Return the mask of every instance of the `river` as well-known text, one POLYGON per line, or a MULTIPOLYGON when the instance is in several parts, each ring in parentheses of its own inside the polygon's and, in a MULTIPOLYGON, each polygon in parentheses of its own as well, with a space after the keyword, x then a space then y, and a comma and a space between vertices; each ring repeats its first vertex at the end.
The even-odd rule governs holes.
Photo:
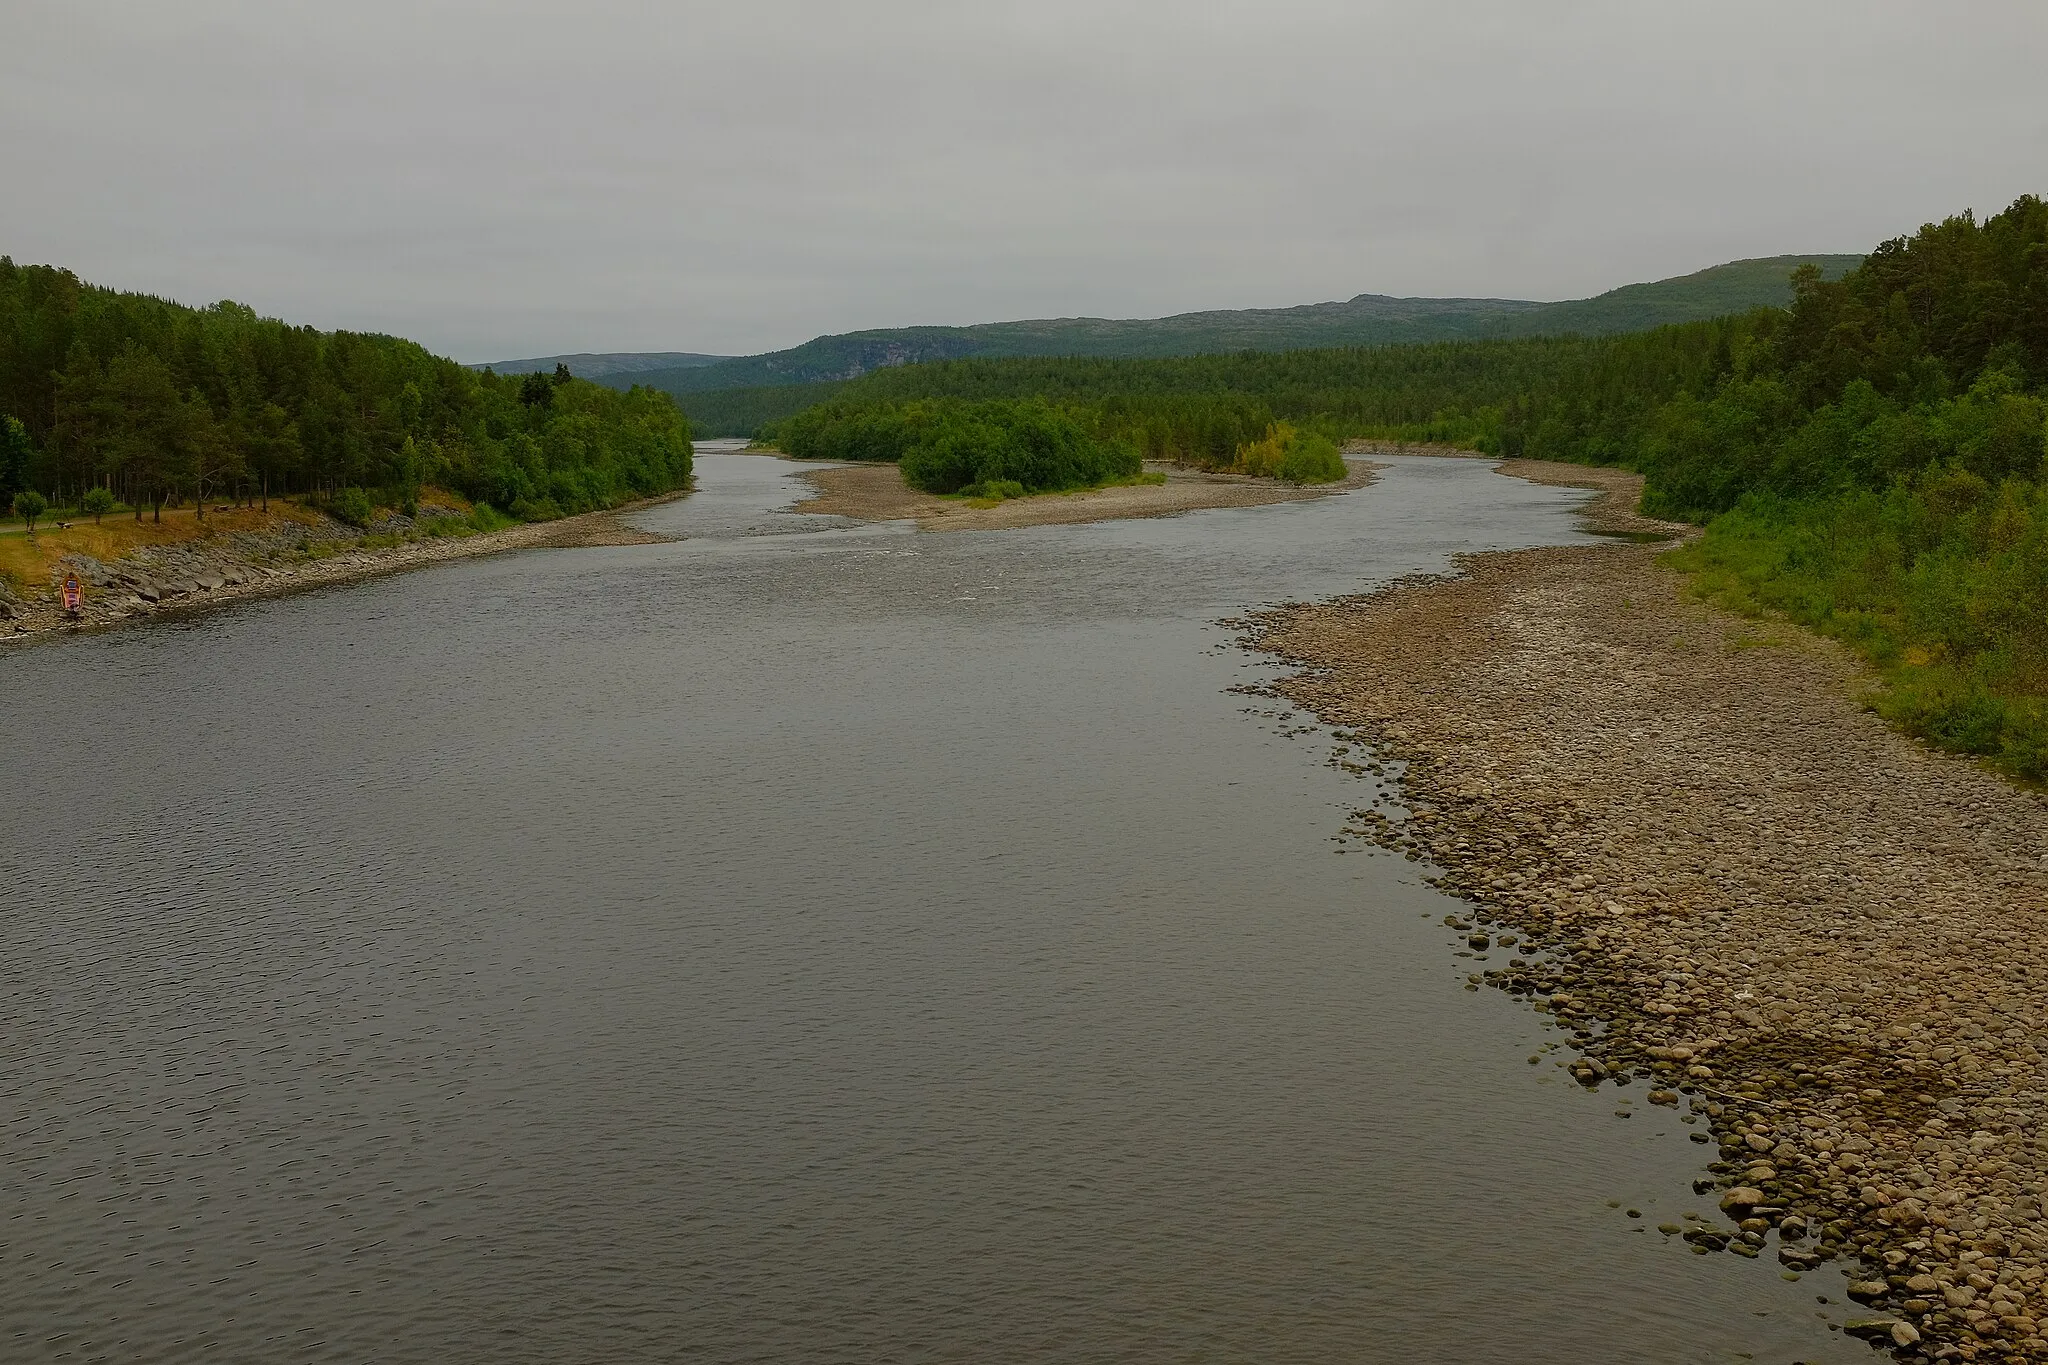
POLYGON ((1690 1190, 1711 1151, 1637 1086, 1586 1094, 1553 1065, 1557 1032, 1517 1000, 1474 990, 1424 868, 1335 837, 1375 786, 1330 765, 1332 735, 1245 688, 1274 674, 1219 622, 1258 604, 1347 593, 1482 548, 1575 542, 1574 493, 1503 479, 1475 460, 1396 459, 1373 488, 1316 501, 1068 527, 936 535, 793 514, 794 466, 705 445, 696 494, 635 517, 676 543, 501 555, 205 615, 37 644, 0 656, 0 750, 6 765, 0 968, 0 1355, 9 1360, 1558 1362, 1868 1360, 1818 1315, 1842 1312, 1839 1274, 1786 1281, 1773 1261, 1697 1255, 1655 1227, 1713 1203, 1690 1190))

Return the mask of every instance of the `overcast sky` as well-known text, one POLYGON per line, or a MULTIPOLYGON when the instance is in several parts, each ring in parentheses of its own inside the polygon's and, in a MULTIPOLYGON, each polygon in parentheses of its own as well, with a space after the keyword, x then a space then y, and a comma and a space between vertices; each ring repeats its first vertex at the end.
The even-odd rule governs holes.
POLYGON ((1204 308, 1277 306, 1371 293, 1569 298, 1750 255, 1855 250, 1961 208, 1995 211, 2023 192, 2048 192, 2048 5, 2044 0, 1580 1, 1092 0, 646 3, 222 0, 9 0, 0 47, 0 253, 193 303, 230 296, 292 321, 396 332, 467 361, 585 350, 761 351, 852 328, 1082 314, 1143 317, 1204 308))

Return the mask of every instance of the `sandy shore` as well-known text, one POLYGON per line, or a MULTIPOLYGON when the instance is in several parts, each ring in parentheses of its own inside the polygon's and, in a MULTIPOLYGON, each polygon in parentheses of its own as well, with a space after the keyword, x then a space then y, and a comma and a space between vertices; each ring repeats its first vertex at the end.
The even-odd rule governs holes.
MULTIPOLYGON (((1254 625, 1259 644, 1305 667, 1279 690, 1355 740, 1360 764, 1400 760, 1410 816, 1360 812, 1358 834, 1437 867, 1442 884, 1474 902, 1459 928, 1488 965, 1479 979, 1531 998, 1576 1034, 1581 1082, 1647 1080, 1650 1102, 1691 1105, 1720 1144, 1714 1171, 1728 1224, 1665 1225, 1703 1249, 1776 1254, 1794 1271, 1840 1256, 1855 1265, 1856 1330, 1912 1359, 2048 1360, 2048 1062, 2048 802, 1964 759, 1935 753, 1889 729, 1856 700, 1875 681, 1839 648, 1786 624, 1747 622, 1692 601, 1652 544, 1620 544, 1475 556, 1456 579, 1408 582, 1367 597, 1277 611, 1254 625)), ((1631 511, 1640 485, 1620 472, 1511 462, 1503 473, 1603 489, 1592 518, 1608 531, 1659 531, 1631 511)))
POLYGON ((1314 498, 1361 487, 1373 481, 1372 466, 1362 459, 1349 461, 1350 475, 1344 481, 1325 485, 1296 486, 1265 479, 1184 470, 1168 465, 1147 466, 1166 475, 1166 482, 1027 497, 980 508, 916 491, 905 484, 894 464, 832 466, 803 473, 818 493, 792 510, 837 515, 868 521, 913 520, 924 531, 979 530, 1169 516, 1206 508, 1253 506, 1314 498))
MULTIPOLYGON (((153 603, 124 590, 89 590, 79 617, 66 616, 49 600, 28 601, 13 620, 0 624, 0 642, 28 640, 51 631, 88 629, 157 616, 208 610, 239 601, 340 584, 451 560, 526 548, 562 548, 655 543, 668 538, 626 525, 623 515, 681 497, 686 489, 607 510, 463 537, 425 539, 388 547, 345 550, 326 557, 282 562, 249 562, 235 557, 221 540, 215 553, 220 572, 180 594, 153 603)), ((177 548, 189 550, 207 545, 202 542, 184 542, 177 548)), ((116 559, 107 567, 120 570, 130 562, 116 559)))

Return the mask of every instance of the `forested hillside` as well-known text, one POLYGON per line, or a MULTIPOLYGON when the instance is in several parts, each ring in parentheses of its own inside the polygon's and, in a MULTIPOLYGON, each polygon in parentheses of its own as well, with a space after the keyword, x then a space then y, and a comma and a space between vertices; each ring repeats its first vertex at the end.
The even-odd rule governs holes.
POLYGON ((470 368, 477 370, 491 369, 498 373, 524 374, 538 371, 551 373, 559 366, 569 369, 575 377, 613 380, 616 387, 628 387, 637 377, 652 371, 678 370, 706 366, 734 358, 729 356, 682 352, 638 352, 634 353, 578 353, 471 364, 470 368))
POLYGON ((681 400, 711 432, 745 434, 819 402, 906 401, 928 398, 976 399, 1039 396, 1090 404, 1105 402, 1175 421, 1174 412, 1205 409, 1226 398, 1262 422, 1272 415, 1311 422, 1338 434, 1379 434, 1399 427, 1413 435, 1442 427, 1465 439, 1475 426, 1468 413, 1480 414, 1536 387, 1616 363, 1631 365, 1646 352, 1665 357, 1665 363, 1684 369, 1709 364, 1716 334, 1743 324, 1723 320, 1636 337, 1563 338, 1223 354, 1146 360, 1078 358, 964 359, 885 369, 840 384, 688 394, 681 400))
MULTIPOLYGON (((1566 335, 1607 335, 1790 303, 1789 276, 1801 264, 1813 264, 1831 279, 1856 266, 1859 256, 1789 256, 1734 262, 1681 277, 1620 288, 1590 299, 1553 303, 1500 299, 1414 298, 1362 295, 1346 301, 1273 309, 1203 311, 1156 319, 1064 318, 951 327, 885 329, 821 337, 789 350, 684 367, 642 369, 632 377, 682 397, 694 420, 711 415, 712 403, 701 412, 691 395, 717 390, 808 384, 850 379, 888 367, 967 357, 1075 356, 1128 358, 1418 343, 1466 339, 1566 335)), ((715 404, 722 418, 736 403, 723 396, 715 404)))
POLYGON ((642 387, 623 392, 558 373, 515 376, 480 374, 399 338, 290 326, 228 301, 201 309, 84 284, 66 270, 0 260, 0 509, 24 488, 66 505, 97 486, 136 506, 264 493, 373 491, 391 506, 406 505, 424 483, 437 483, 521 517, 541 519, 679 487, 691 471, 690 427, 667 394, 642 387))

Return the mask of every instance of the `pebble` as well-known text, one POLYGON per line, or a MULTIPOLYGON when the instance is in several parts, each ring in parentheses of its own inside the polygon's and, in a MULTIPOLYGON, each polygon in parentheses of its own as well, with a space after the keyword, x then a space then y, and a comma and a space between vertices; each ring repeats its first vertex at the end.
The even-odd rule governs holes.
MULTIPOLYGON (((10 622, 16 639, 42 631, 144 618, 168 606, 188 607, 196 602, 231 600, 258 592, 342 582, 410 566, 502 550, 542 545, 638 543, 663 539, 613 521, 608 513, 594 513, 553 522, 516 525, 497 532, 457 538, 423 538, 348 554, 336 553, 343 546, 359 546, 364 534, 405 536, 417 527, 412 519, 388 516, 364 532, 306 508, 282 509, 255 529, 215 530, 193 539, 145 547, 109 564, 82 553, 65 554, 53 568, 48 597, 19 599, 0 581, 0 618, 10 622), (67 616, 58 605, 55 588, 71 572, 87 587, 79 616, 67 616)), ((453 508, 422 506, 421 518, 458 515, 453 508)))
MULTIPOLYGON (((1839 1258, 1860 1266, 1876 1300, 1939 1304, 1909 1329, 1960 1359, 2048 1361, 2048 1219, 2048 802, 1963 759, 1926 750, 1854 703, 1869 676, 1836 647, 1773 624, 1773 648, 1754 648, 1758 626, 1694 602, 1649 546, 1613 545, 1476 555, 1456 579, 1401 584, 1364 598, 1274 611, 1252 623, 1257 645, 1305 666, 1279 693, 1404 768, 1400 793, 1413 818, 1364 824, 1363 837, 1421 862, 1442 889, 1469 900, 1468 925, 1540 950, 1482 975, 1573 1030, 1581 1085, 1640 1076, 1690 1102, 1721 1148, 1712 1170, 1730 1213, 1771 1206, 1816 1242, 1779 1251, 1786 1264, 1839 1258)), ((1571 469, 1551 481, 1607 480, 1626 495, 1627 474, 1571 469)), ((1614 529, 1655 529, 1615 513, 1614 529)))

